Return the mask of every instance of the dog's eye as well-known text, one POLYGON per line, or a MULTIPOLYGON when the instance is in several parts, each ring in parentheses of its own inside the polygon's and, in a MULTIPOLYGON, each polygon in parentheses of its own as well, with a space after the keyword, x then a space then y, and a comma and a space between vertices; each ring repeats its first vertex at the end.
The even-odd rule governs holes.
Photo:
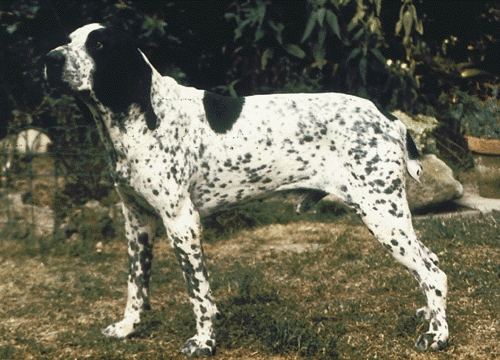
POLYGON ((90 50, 94 51, 98 51, 102 49, 103 49, 104 45, 102 42, 95 40, 96 41, 92 41, 86 46, 88 46, 90 50))

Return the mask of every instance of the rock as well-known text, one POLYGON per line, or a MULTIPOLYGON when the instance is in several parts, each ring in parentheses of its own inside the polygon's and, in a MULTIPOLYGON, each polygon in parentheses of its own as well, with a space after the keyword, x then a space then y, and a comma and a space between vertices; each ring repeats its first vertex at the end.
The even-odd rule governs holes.
POLYGON ((33 232, 30 234, 38 237, 48 236, 52 235, 54 228, 54 215, 53 211, 47 208, 34 205, 26 204, 22 201, 26 193, 20 192, 9 194, 6 196, 8 210, 7 215, 8 221, 17 224, 9 230, 13 231, 17 233, 12 236, 19 237, 29 236, 31 231, 33 232), (23 232, 21 235, 20 231, 23 232))
POLYGON ((436 129, 439 124, 436 118, 419 114, 412 117, 398 110, 391 113, 399 119, 399 120, 403 122, 409 131, 413 138, 419 150, 427 149, 428 152, 434 152, 436 148, 436 144, 435 140, 432 135, 432 132, 436 129))
POLYGON ((462 197, 463 193, 463 188, 461 183, 454 178, 453 171, 441 160, 432 154, 424 155, 421 160, 423 169, 423 173, 420 177, 420 184, 409 176, 407 176, 407 194, 409 205, 412 210, 416 210, 430 207, 434 207, 442 203, 449 202, 462 197))
POLYGON ((49 148, 52 143, 48 135, 34 128, 31 128, 20 131, 19 133, 10 135, 0 140, 0 154, 2 155, 0 159, 0 168, 2 173, 7 172, 11 167, 16 155, 20 158, 27 155, 39 154, 48 152, 49 148))
MULTIPOLYGON (((454 178, 453 171, 441 160, 431 154, 422 156, 421 161, 423 169, 423 173, 420 177, 420 183, 415 181, 408 173, 406 177, 407 197, 411 211, 417 211, 438 206, 441 204, 453 201, 462 197, 464 191, 461 183, 454 178)), ((342 204, 341 200, 332 195, 327 195, 324 200, 342 204)))
POLYGON ((62 197, 62 191, 65 188, 68 177, 58 170, 54 159, 48 154, 35 154, 21 161, 14 162, 5 179, 0 179, 0 186, 9 184, 8 191, 14 193, 23 193, 23 203, 27 205, 33 205, 47 208, 53 210, 59 215, 65 212, 68 201, 62 197))
POLYGON ((97 241, 102 241, 106 236, 111 224, 111 219, 109 215, 109 209, 101 205, 99 201, 95 200, 89 200, 84 206, 73 213, 71 217, 71 221, 74 225, 84 240, 97 241))

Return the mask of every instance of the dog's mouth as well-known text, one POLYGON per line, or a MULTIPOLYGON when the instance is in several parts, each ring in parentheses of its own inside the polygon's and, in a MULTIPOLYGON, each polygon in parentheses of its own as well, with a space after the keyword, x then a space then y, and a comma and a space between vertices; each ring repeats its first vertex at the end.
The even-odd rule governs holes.
POLYGON ((60 90, 64 92, 70 92, 71 90, 70 86, 67 82, 63 80, 63 69, 66 59, 63 53, 59 49, 55 49, 46 54, 45 60, 45 78, 49 86, 60 90))

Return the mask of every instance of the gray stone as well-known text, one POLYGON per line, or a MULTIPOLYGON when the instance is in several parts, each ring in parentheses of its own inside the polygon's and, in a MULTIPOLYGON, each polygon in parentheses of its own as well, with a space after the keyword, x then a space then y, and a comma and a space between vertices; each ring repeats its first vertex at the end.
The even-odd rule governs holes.
POLYGON ((407 128, 415 142, 419 150, 421 151, 425 149, 429 152, 434 152, 436 149, 436 142, 432 134, 434 130, 438 127, 439 123, 436 118, 419 114, 412 116, 410 116, 398 110, 391 113, 398 118, 407 128))
POLYGON ((15 227, 11 229, 17 233, 16 237, 22 237, 32 235, 38 237, 42 237, 52 235, 54 228, 54 215, 53 211, 47 208, 39 206, 24 203, 23 198, 27 194, 23 192, 15 192, 17 193, 8 194, 6 198, 7 206, 7 210, 4 215, 7 221, 11 223, 16 223, 15 227))
POLYGON ((102 241, 106 236, 106 231, 108 231, 111 223, 111 219, 109 213, 109 209, 101 205, 100 201, 94 200, 90 200, 80 209, 76 210, 71 217, 71 221, 74 225, 83 239, 93 241, 102 241))
POLYGON ((463 188, 461 183, 455 179, 452 169, 448 167, 445 163, 434 155, 424 155, 421 160, 423 169, 423 173, 420 177, 420 182, 416 181, 407 175, 407 194, 409 205, 412 210, 416 210, 429 207, 432 207, 461 198, 463 194, 463 188))

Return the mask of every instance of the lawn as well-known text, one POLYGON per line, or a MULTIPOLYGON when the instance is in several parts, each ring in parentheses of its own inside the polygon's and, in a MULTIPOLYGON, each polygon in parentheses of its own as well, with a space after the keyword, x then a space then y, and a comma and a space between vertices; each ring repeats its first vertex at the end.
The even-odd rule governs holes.
MULTIPOLYGON (((427 325, 413 318, 413 312, 425 303, 414 279, 378 243, 354 214, 340 212, 330 215, 319 212, 273 223, 254 223, 234 231, 221 230, 221 221, 207 220, 205 250, 215 297, 223 317, 218 323, 218 359, 293 359, 297 358, 332 359, 492 359, 500 357, 500 214, 445 218, 427 216, 414 218, 415 228, 422 241, 438 254, 442 269, 448 274, 449 284, 448 316, 451 336, 448 350, 420 354, 413 349, 417 336, 426 331, 427 325)), ((99 359, 182 359, 178 349, 195 331, 195 325, 179 267, 166 240, 156 242, 152 281, 152 308, 136 336, 123 341, 109 340, 100 334, 101 329, 120 319, 125 303, 127 261, 125 240, 113 239, 106 242, 102 253, 96 252, 93 244, 75 249, 75 244, 39 239, 14 239, 4 232, 0 242, 0 359, 7 359, 99 359)), ((284 212, 293 212, 290 205, 284 212)))

